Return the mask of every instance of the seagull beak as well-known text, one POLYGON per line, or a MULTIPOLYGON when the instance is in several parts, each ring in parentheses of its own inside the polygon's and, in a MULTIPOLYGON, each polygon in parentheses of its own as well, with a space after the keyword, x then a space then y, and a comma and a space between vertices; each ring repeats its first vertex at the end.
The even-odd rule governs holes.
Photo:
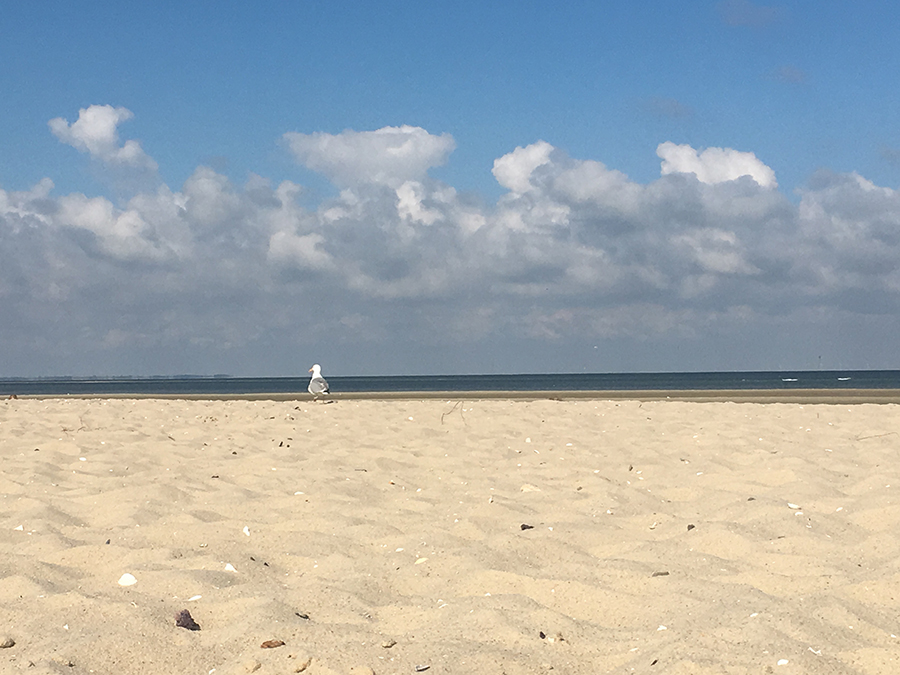
POLYGON ((311 368, 307 371, 309 372, 313 372, 313 369, 311 368))

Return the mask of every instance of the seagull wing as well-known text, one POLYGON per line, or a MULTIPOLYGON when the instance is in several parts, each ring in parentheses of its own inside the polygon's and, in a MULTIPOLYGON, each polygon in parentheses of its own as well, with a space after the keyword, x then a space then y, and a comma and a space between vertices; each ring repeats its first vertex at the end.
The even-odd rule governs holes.
POLYGON ((309 392, 314 395, 330 393, 329 386, 326 380, 322 376, 311 378, 308 388, 309 392))

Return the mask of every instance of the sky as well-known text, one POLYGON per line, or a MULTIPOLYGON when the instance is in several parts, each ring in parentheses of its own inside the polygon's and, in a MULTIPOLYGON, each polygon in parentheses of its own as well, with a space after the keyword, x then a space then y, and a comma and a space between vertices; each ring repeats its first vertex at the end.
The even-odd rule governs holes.
POLYGON ((894 2, 703 0, 681 3, 655 1, 485 2, 88 2, 5 3, 0 32, 0 377, 151 375, 303 376, 315 361, 330 375, 694 371, 900 368, 900 5, 894 2))

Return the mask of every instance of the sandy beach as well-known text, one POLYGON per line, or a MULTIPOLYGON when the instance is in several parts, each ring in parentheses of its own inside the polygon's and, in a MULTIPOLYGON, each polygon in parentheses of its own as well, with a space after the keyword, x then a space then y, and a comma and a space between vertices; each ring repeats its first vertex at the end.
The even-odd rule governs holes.
POLYGON ((900 672, 900 409, 892 404, 467 399, 299 401, 61 398, 0 401, 0 672, 79 675, 289 673, 329 674, 596 674, 892 674, 900 672), (175 616, 186 609, 200 630, 179 627, 175 616))

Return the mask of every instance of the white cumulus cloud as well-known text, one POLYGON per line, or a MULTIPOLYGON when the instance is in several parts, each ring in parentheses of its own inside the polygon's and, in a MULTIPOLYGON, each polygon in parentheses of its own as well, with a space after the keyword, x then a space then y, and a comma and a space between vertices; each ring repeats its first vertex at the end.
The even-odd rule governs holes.
POLYGON ((79 110, 79 118, 71 124, 62 117, 51 119, 48 124, 53 134, 61 141, 107 164, 154 170, 158 169, 156 162, 144 152, 139 142, 129 139, 121 146, 117 130, 118 125, 132 118, 134 114, 126 108, 107 105, 93 105, 79 110))
POLYGON ((492 173, 500 185, 515 193, 524 193, 535 188, 532 178, 535 171, 540 167, 550 163, 554 147, 545 141, 539 141, 524 147, 518 147, 513 151, 495 160, 492 173))
POLYGON ((419 127, 404 125, 363 132, 347 130, 339 134, 287 132, 283 137, 296 160, 311 170, 321 173, 338 186, 350 186, 369 183, 386 185, 396 189, 409 180, 422 181, 429 168, 443 164, 456 145, 451 134, 434 135, 419 127))
POLYGON ((743 176, 749 176, 763 187, 777 187, 774 171, 758 159, 754 153, 737 151, 733 149, 712 147, 699 152, 689 145, 678 145, 668 141, 658 145, 657 154, 662 160, 661 167, 662 175, 677 173, 692 173, 703 183, 713 184, 734 180, 743 176))

